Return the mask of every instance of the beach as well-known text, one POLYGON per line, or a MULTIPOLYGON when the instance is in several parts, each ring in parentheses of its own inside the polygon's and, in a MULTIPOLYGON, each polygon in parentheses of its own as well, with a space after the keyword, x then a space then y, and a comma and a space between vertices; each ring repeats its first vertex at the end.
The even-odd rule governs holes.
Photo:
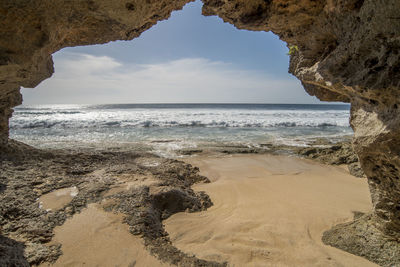
POLYGON ((370 212, 372 207, 366 180, 356 178, 348 174, 347 170, 341 167, 323 165, 315 162, 294 157, 263 155, 233 155, 231 156, 204 156, 185 159, 189 163, 199 167, 202 174, 210 179, 212 183, 194 185, 195 190, 205 191, 211 198, 214 205, 206 211, 198 213, 179 213, 174 215, 165 222, 167 232, 170 234, 173 244, 183 251, 194 254, 200 258, 222 262, 227 261, 229 266, 377 266, 364 259, 325 245, 321 241, 322 233, 336 224, 352 220, 355 214, 370 212))
POLYGON ((1 180, 6 186, 2 195, 1 208, 4 212, 2 233, 20 243, 11 243, 8 247, 15 255, 19 255, 20 265, 63 266, 251 266, 374 266, 374 264, 362 258, 323 244, 321 240, 323 232, 340 223, 351 221, 364 213, 370 212, 372 208, 366 179, 350 175, 346 165, 329 165, 296 156, 262 153, 235 153, 231 149, 224 153, 218 151, 197 153, 174 159, 167 159, 147 152, 74 150, 39 150, 20 144, 14 150, 24 150, 23 156, 3 160, 1 168, 8 181, 1 180), (21 250, 20 244, 25 244, 25 249, 21 250))
POLYGON ((332 105, 252 105, 222 104, 174 105, 161 105, 46 106, 20 107, 11 123, 11 137, 28 144, 10 140, 8 149, 1 159, 0 187, 2 191, 0 205, 4 240, 0 240, 6 249, 0 265, 43 266, 319 266, 373 266, 374 264, 362 258, 323 244, 321 240, 323 233, 338 224, 350 221, 372 211, 372 206, 367 181, 351 145, 351 130, 347 122, 348 106, 332 105))
POLYGON ((104 211, 100 205, 91 204, 86 208, 69 220, 63 225, 55 229, 55 235, 52 242, 62 244, 62 254, 58 260, 53 264, 43 264, 39 266, 80 266, 84 265, 89 266, 171 266, 158 260, 147 251, 141 239, 130 234, 128 226, 123 223, 123 216, 104 211))
MULTIPOLYGON (((231 266, 378 266, 364 259, 325 245, 321 241, 322 233, 337 224, 349 221, 360 214, 370 212, 371 206, 366 180, 349 175, 347 169, 342 166, 330 166, 295 157, 266 155, 226 155, 212 154, 185 158, 184 162, 200 168, 200 173, 210 179, 211 183, 198 183, 193 186, 194 191, 205 191, 210 197, 214 205, 205 211, 192 213, 182 212, 173 215, 164 222, 166 231, 169 235, 173 245, 183 252, 204 260, 226 263, 231 266)), ((141 239, 130 234, 127 225, 123 223, 123 215, 104 211, 103 207, 107 206, 107 200, 103 199, 99 204, 90 204, 63 224, 54 229, 55 236, 51 242, 61 244, 63 253, 54 264, 45 264, 41 266, 75 266, 79 265, 98 266, 172 266, 150 255, 141 239)), ((52 200, 63 199, 64 195, 60 193, 52 200)), ((117 191, 109 191, 105 195, 111 195, 117 191)), ((128 190, 120 186, 118 191, 128 190)), ((140 183, 143 185, 148 178, 140 183)))
POLYGON ((400 266, 400 31, 400 0, 376 1, 191 0, 39 1, 0 1, 1 24, 0 37, 0 266, 189 266, 369 266, 367 260, 384 267, 400 266))

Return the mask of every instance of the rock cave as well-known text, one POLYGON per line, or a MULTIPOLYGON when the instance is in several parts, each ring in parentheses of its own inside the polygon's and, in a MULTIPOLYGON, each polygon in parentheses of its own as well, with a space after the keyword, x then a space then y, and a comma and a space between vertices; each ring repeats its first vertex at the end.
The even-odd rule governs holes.
MULTIPOLYGON (((363 257, 382 265, 400 264, 399 246, 400 234, 400 15, 400 2, 396 0, 245 0, 203 0, 203 15, 219 17, 238 28, 255 31, 272 31, 291 48, 289 72, 298 78, 308 93, 324 101, 338 101, 351 103, 350 123, 354 131, 353 145, 369 183, 374 213, 365 215, 353 222, 336 226, 324 234, 323 239, 325 243, 363 257)), ((14 107, 22 103, 21 87, 33 88, 54 73, 52 54, 65 47, 106 43, 118 40, 132 40, 161 20, 168 19, 172 11, 181 9, 191 0, 115 0, 54 1, 0 0, 0 153, 7 153, 13 148, 8 136, 9 122, 14 107)))

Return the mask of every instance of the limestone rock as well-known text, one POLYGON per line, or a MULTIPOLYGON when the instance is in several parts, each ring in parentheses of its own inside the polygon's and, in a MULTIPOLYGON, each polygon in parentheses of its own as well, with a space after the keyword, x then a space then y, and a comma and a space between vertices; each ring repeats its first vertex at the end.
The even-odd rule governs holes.
MULTIPOLYGON (((354 146, 370 185, 374 211, 368 222, 375 225, 382 235, 400 240, 400 54, 400 1, 395 0, 204 0, 203 15, 216 15, 242 29, 274 32, 292 48, 289 71, 299 78, 308 93, 326 101, 342 101, 351 103, 351 125, 355 131, 354 146)), ((54 72, 51 54, 64 47, 104 43, 116 40, 129 40, 136 37, 160 20, 167 19, 172 11, 178 9, 191 0, 88 0, 74 1, 52 0, 0 0, 0 146, 5 146, 8 139, 8 120, 12 113, 12 108, 21 103, 20 86, 34 87, 54 72)))
POLYGON ((108 211, 117 211, 124 214, 124 222, 129 225, 131 233, 141 236, 148 250, 164 262, 181 266, 226 266, 226 263, 202 260, 181 251, 172 245, 162 221, 175 213, 183 211, 193 212, 205 210, 213 204, 205 192, 195 192, 190 186, 200 182, 210 182, 207 178, 199 174, 199 169, 179 161, 161 158, 151 154, 126 151, 115 152, 82 150, 76 151, 47 151, 43 150, 39 154, 35 149, 12 142, 13 147, 29 156, 26 157, 14 157, 0 159, 0 266, 36 266, 42 263, 53 263, 62 253, 62 247, 52 240, 55 227, 64 223, 66 219, 83 210, 89 203, 98 202, 108 211), (39 205, 40 197, 54 190, 76 187, 78 193, 68 202, 58 209, 45 209, 43 205, 39 205), (160 162, 156 167, 148 163, 160 162))
POLYGON ((363 171, 359 162, 355 162, 348 165, 348 169, 351 175, 361 178, 365 177, 365 173, 363 171))
POLYGON ((44 0, 0 0, 0 7, 0 144, 6 144, 8 133, 8 120, 12 113, 12 107, 22 104, 22 100, 19 90, 20 86, 31 88, 36 86, 45 79, 50 77, 54 71, 52 58, 52 54, 64 47, 105 43, 118 40, 130 40, 136 37, 159 21, 169 18, 172 11, 181 9, 189 0, 115 0, 111 1, 101 0, 65 1, 60 0, 54 1, 44 0))
POLYGON ((298 153, 299 155, 307 157, 311 159, 315 159, 323 163, 333 165, 350 164, 358 162, 358 158, 353 149, 351 144, 347 142, 341 142, 343 143, 338 143, 330 145, 326 145, 323 147, 316 147, 310 146, 312 147, 299 148, 298 153))
POLYGON ((375 227, 373 218, 369 215, 365 215, 355 219, 355 221, 338 225, 327 231, 323 235, 322 239, 325 244, 336 246, 350 253, 362 256, 369 259, 382 266, 397 266, 400 261, 400 247, 398 244, 398 240, 391 238, 385 235, 375 227))

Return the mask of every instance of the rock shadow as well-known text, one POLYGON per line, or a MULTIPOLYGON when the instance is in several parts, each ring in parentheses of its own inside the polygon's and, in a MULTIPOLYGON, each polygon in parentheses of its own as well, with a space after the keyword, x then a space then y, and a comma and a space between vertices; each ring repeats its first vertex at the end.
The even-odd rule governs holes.
POLYGON ((25 246, 21 243, 7 237, 0 235, 0 266, 30 266, 28 262, 24 256, 24 250, 25 246))

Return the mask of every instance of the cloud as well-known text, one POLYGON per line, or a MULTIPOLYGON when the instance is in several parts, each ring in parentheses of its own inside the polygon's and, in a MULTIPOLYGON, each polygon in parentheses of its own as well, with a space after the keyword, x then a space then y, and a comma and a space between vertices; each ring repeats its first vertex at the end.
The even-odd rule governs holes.
POLYGON ((305 93, 300 84, 296 79, 288 75, 287 79, 277 78, 257 70, 248 70, 227 62, 215 61, 204 58, 186 58, 154 64, 135 64, 119 62, 115 59, 107 56, 97 56, 79 53, 61 52, 55 55, 55 73, 52 78, 44 81, 36 89, 23 89, 24 104, 53 103, 75 103, 79 104, 110 103, 175 103, 179 102, 194 103, 206 102, 210 103, 233 102, 258 103, 313 103, 317 102, 305 93))
POLYGON ((71 75, 77 76, 88 75, 96 75, 96 73, 100 73, 109 72, 123 65, 114 59, 110 57, 106 56, 95 56, 87 54, 73 53, 67 53, 65 56, 56 61, 57 78, 70 78, 71 75))

